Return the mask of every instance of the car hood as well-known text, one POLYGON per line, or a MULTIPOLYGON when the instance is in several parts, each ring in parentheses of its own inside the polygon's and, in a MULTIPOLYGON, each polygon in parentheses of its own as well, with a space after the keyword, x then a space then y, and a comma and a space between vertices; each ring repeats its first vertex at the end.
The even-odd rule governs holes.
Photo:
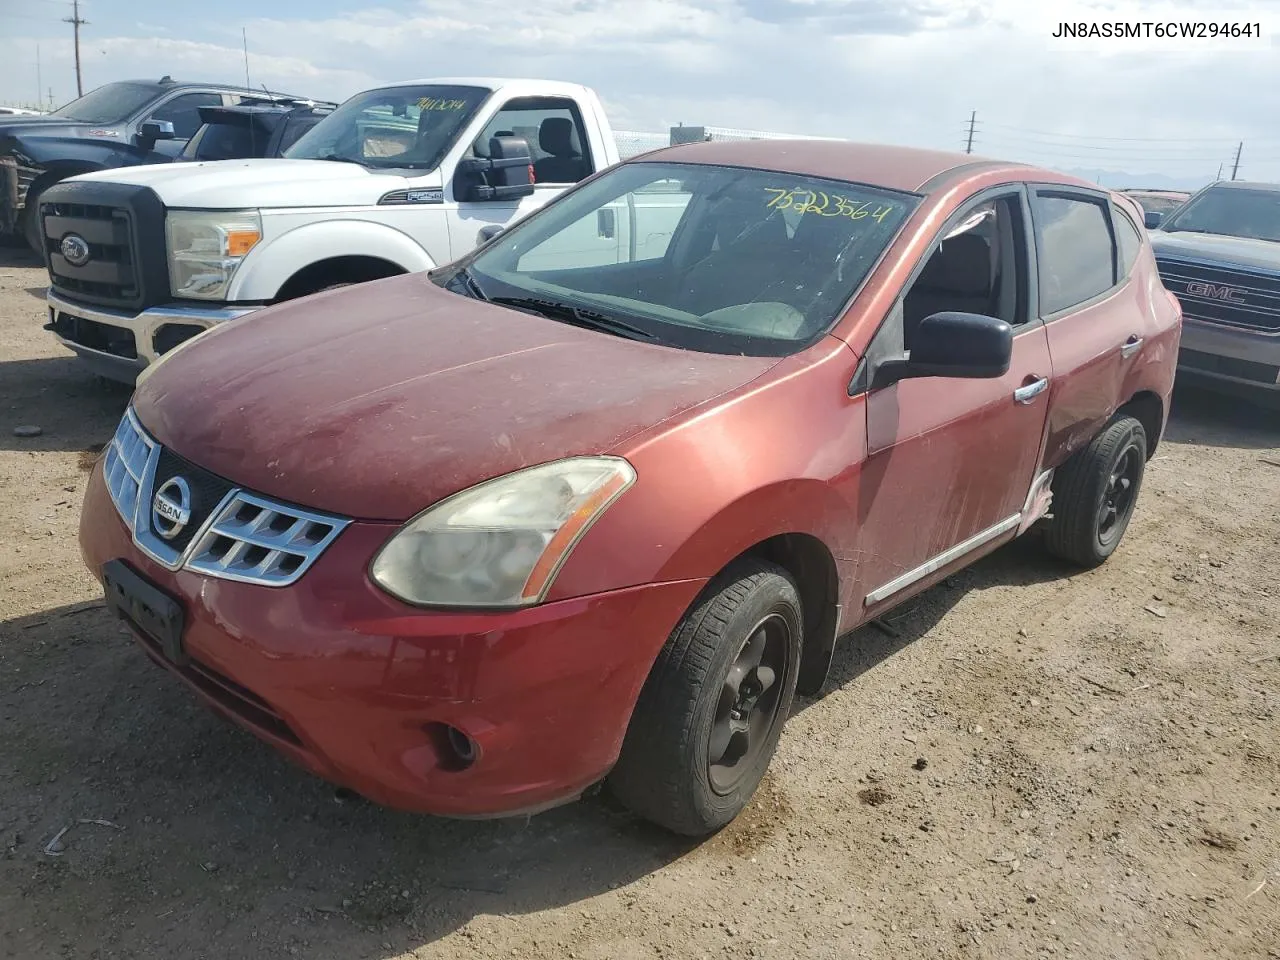
POLYGON ((1280 273, 1280 243, 1241 237, 1183 232, 1150 231, 1150 237, 1156 256, 1196 260, 1219 264, 1280 273))
MULTIPOLYGON (((345 162, 274 158, 189 162, 180 164, 107 170, 81 175, 71 179, 83 181, 106 181, 149 187, 167 207, 214 209, 228 209, 374 205, 388 191, 405 188, 411 182, 395 173, 373 172, 356 164, 345 162)), ((430 189, 433 183, 438 187, 439 174, 414 177, 412 187, 430 189)))
POLYGON ((30 128, 30 132, 37 132, 43 134, 48 134, 59 128, 70 128, 83 127, 89 130, 90 126, 78 121, 57 117, 33 115, 6 115, 0 117, 0 133, 9 134, 16 134, 28 132, 25 128, 30 128))
POLYGON ((778 359, 706 354, 647 344, 572 326, 449 293, 418 273, 365 284, 278 305, 214 328, 163 360, 138 386, 134 402, 139 419, 161 443, 198 465, 259 493, 349 517, 401 521, 458 490, 520 468, 569 456, 607 453, 640 431, 747 383, 777 364, 778 359))

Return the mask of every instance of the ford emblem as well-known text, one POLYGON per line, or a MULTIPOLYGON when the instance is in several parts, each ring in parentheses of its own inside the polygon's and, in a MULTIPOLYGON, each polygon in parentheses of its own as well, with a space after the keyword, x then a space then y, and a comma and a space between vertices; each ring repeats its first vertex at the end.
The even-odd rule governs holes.
POLYGON ((61 240, 60 251, 65 260, 70 264, 77 267, 85 265, 90 259, 91 251, 88 242, 77 234, 68 234, 61 240))

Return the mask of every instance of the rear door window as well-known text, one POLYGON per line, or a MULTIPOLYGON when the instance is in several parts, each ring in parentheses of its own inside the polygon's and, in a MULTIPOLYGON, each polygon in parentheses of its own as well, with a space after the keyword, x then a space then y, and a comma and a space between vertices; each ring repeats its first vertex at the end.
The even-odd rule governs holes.
POLYGON ((1033 203, 1039 266, 1040 312, 1047 317, 1098 297, 1116 284, 1116 253, 1107 205, 1102 200, 1080 195, 1040 192, 1035 195, 1033 203))

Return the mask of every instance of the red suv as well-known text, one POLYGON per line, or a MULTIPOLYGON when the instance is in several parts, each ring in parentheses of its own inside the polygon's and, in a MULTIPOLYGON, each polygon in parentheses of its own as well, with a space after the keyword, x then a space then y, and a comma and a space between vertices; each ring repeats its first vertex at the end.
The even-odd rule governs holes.
POLYGON ((527 813, 567 801, 603 780, 638 814, 690 836, 718 829, 744 808, 769 763, 794 696, 822 688, 836 639, 1036 525, 1051 552, 1085 567, 1103 562, 1120 542, 1166 419, 1181 329, 1178 302, 1163 288, 1134 202, 1058 173, 967 156, 844 143, 763 141, 682 145, 601 172, 453 265, 285 303, 202 334, 150 367, 88 487, 80 535, 85 560, 146 651, 209 703, 312 771, 383 804, 449 816, 527 813))

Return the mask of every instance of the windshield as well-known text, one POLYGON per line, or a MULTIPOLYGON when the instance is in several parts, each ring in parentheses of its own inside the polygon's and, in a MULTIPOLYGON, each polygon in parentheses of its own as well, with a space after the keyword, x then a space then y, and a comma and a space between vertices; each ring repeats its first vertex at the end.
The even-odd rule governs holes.
POLYGON ((566 306, 617 327, 624 323, 650 341, 708 352, 778 356, 793 352, 827 332, 918 203, 918 197, 850 183, 743 168, 651 162, 624 164, 553 203, 498 238, 466 264, 470 291, 501 303, 505 300, 563 319, 566 306))
POLYGON ((160 93, 161 88, 156 85, 126 82, 116 82, 104 85, 54 111, 51 116, 95 124, 113 124, 122 122, 143 108, 160 93))
POLYGON ((491 92, 487 89, 467 86, 414 85, 367 91, 348 100, 320 122, 284 153, 287 158, 351 161, 373 168, 429 170, 436 167, 479 106, 491 92))
POLYGON ((1165 232, 1196 232, 1280 242, 1280 191, 1258 190, 1244 188, 1221 187, 1208 189, 1189 201, 1160 226, 1165 232))
POLYGON ((1139 194, 1135 193, 1130 196, 1139 203, 1145 213, 1158 213, 1162 215, 1167 215, 1178 208, 1185 201, 1186 197, 1173 197, 1155 194, 1139 194))

